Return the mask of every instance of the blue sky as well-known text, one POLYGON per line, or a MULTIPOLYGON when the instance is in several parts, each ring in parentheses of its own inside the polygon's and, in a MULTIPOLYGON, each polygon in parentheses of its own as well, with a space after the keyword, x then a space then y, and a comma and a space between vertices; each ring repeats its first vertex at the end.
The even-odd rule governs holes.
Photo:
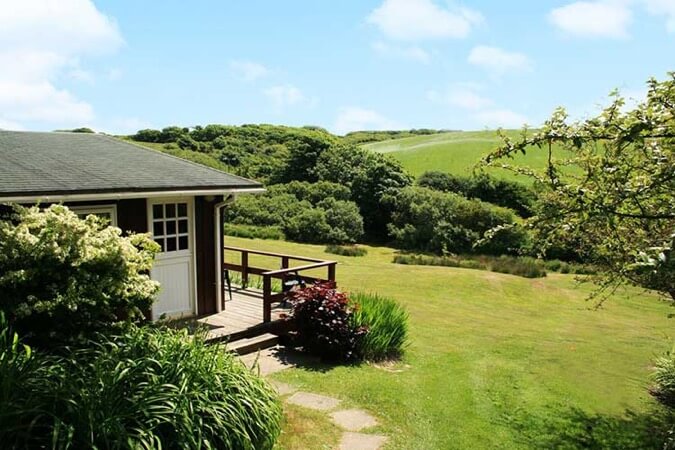
POLYGON ((541 123, 557 105, 565 105, 575 118, 594 113, 612 88, 620 88, 627 96, 638 99, 644 95, 644 83, 650 76, 663 77, 668 70, 675 70, 675 0, 526 1, 366 0, 317 1, 313 0, 184 1, 76 0, 22 0, 2 3, 0 19, 0 128, 38 130, 86 126, 112 133, 131 133, 140 128, 174 125, 265 123, 293 125, 319 125, 339 134, 359 129, 423 128, 478 129, 541 123))

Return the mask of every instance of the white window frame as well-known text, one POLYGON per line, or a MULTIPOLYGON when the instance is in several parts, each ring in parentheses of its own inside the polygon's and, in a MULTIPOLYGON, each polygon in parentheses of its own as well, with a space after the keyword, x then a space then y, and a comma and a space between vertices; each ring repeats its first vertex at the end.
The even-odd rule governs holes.
POLYGON ((117 226, 117 204, 109 204, 105 205, 68 206, 75 213, 79 215, 90 215, 109 214, 111 218, 110 225, 113 226, 117 226))

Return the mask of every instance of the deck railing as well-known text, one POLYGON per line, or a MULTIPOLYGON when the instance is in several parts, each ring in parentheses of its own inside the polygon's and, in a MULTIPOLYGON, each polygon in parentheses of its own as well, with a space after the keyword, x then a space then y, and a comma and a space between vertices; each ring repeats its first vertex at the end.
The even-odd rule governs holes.
POLYGON ((282 283, 282 290, 287 280, 292 279, 308 283, 319 281, 335 281, 336 268, 337 262, 306 257, 228 246, 224 246, 224 250, 240 253, 239 264, 226 262, 223 265, 224 269, 241 273, 242 287, 247 287, 249 274, 262 276, 263 298, 263 322, 271 322, 271 304, 284 300, 285 292, 277 293, 272 293, 272 279, 279 279, 282 283), (280 260, 279 269, 272 269, 253 266, 249 262, 249 255, 257 255, 276 258, 280 260), (301 272, 322 268, 326 267, 326 278, 315 277, 301 274, 301 272), (308 264, 291 267, 291 261, 300 261, 308 264))

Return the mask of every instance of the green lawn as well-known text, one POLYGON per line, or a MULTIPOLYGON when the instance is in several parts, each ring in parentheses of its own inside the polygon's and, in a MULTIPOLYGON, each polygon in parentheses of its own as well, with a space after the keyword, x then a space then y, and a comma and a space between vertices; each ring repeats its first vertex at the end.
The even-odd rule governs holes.
MULTIPOLYGON (((651 296, 633 290, 617 293, 598 310, 586 298, 591 286, 576 284, 573 276, 554 274, 540 280, 466 269, 391 264, 393 249, 368 247, 368 256, 354 258, 325 254, 322 247, 277 241, 259 241, 227 237, 226 244, 338 260, 338 281, 342 289, 374 291, 400 301, 410 313, 412 342, 403 361, 387 370, 373 366, 291 369, 274 376, 308 390, 341 398, 346 404, 365 408, 382 419, 377 431, 391 436, 388 448, 403 449, 536 448, 649 448, 652 401, 646 391, 651 359, 669 348, 675 330, 671 307, 651 296)), ((285 441, 293 448, 324 448, 312 423, 296 423, 297 412, 287 417, 285 441), (303 429, 311 430, 306 436, 295 434, 292 441, 287 434, 303 429)))
MULTIPOLYGON (((476 164, 481 158, 495 149, 502 142, 495 131, 469 131, 467 132, 452 132, 391 140, 364 145, 364 147, 377 152, 388 154, 399 160, 408 171, 415 176, 431 170, 447 172, 460 175, 470 174, 476 164)), ((534 149, 525 156, 519 155, 513 161, 507 160, 508 164, 520 164, 537 169, 545 168, 548 154, 542 150, 534 149)), ((511 179, 528 180, 501 169, 491 169, 493 174, 511 179)), ((506 130, 507 135, 516 140, 521 132, 517 130, 506 130)))

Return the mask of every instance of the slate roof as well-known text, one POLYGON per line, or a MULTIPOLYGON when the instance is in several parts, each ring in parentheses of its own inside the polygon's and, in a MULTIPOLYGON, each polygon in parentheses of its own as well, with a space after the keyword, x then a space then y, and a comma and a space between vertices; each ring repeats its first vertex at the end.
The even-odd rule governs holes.
POLYGON ((116 139, 105 135, 82 133, 0 131, 0 197, 23 196, 142 192, 219 190, 262 188, 260 183, 240 177, 116 139))

